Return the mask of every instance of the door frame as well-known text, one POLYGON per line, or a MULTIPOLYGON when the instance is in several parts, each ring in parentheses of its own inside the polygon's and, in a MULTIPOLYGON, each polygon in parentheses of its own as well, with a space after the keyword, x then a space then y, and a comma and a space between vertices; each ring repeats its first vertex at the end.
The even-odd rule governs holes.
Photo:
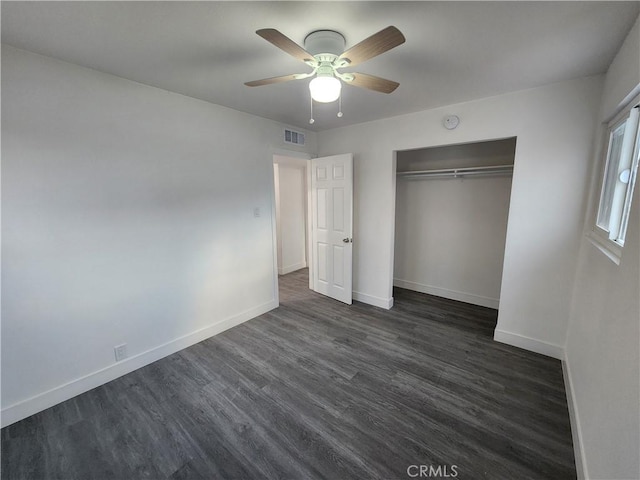
POLYGON ((274 165, 276 165, 276 157, 287 157, 297 159, 305 160, 307 205, 306 234, 307 265, 309 269, 309 288, 313 289, 313 269, 312 271, 313 260, 311 248, 311 223, 310 219, 311 209, 311 188, 310 184, 311 176, 311 171, 310 164, 313 157, 311 154, 305 152, 293 151, 281 149, 272 149, 271 154, 271 194, 272 216, 271 214, 272 230, 273 260, 273 298, 279 306, 278 269, 278 254, 277 231, 276 206, 276 193, 275 188, 276 182, 274 165))

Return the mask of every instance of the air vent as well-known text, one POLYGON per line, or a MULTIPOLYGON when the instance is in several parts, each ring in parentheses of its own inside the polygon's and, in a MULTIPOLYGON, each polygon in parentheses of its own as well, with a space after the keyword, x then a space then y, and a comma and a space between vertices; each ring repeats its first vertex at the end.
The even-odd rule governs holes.
POLYGON ((284 142, 286 143, 298 145, 305 145, 305 136, 303 133, 294 131, 293 130, 285 129, 284 132, 284 142))

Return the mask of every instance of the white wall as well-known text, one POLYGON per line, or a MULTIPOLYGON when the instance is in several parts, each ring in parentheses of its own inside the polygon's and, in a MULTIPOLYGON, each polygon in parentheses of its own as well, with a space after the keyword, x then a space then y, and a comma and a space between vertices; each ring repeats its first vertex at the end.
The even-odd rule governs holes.
POLYGON ((635 94, 632 93, 638 84, 640 75, 640 16, 627 36, 624 42, 609 68, 606 75, 601 107, 601 119, 609 118, 616 110, 635 94))
MULTIPOLYGON (((577 463, 581 470, 581 477, 597 479, 640 479, 640 218, 640 185, 636 184, 625 245, 619 266, 615 264, 591 243, 585 234, 581 240, 572 311, 567 334, 566 353, 566 370, 569 385, 574 439, 577 449, 577 463)), ((640 93, 640 16, 608 71, 599 118, 605 123, 624 104, 632 92, 640 93)), ((599 146, 596 150, 589 212, 586 216, 585 233, 591 229, 600 188, 602 161, 602 146, 599 141, 599 146)), ((602 138, 602 125, 595 137, 602 138)))
POLYGON ((307 245, 306 236, 307 222, 306 217, 307 211, 306 166, 307 160, 278 156, 274 156, 274 169, 276 181, 276 216, 278 247, 278 273, 282 275, 307 267, 307 245))
MULTIPOLYGON (((2 421, 5 425, 139 367, 276 306, 272 157, 275 150, 284 148, 281 124, 9 47, 2 48, 2 421), (114 345, 127 343, 130 360, 114 364, 114 345), (260 217, 254 217, 254 208, 260 208, 260 217)), ((307 132, 308 152, 315 151, 315 134, 307 132)))
MULTIPOLYGON (((511 175, 486 177, 410 179, 399 177, 397 181, 394 268, 394 285, 400 287, 498 309, 511 186, 511 175)), ((422 149, 397 153, 397 171, 409 171, 489 165, 513 165, 516 142, 508 141, 476 143, 440 148, 422 149)))
POLYGON ((382 305, 391 305, 392 286, 395 200, 395 151, 441 145, 517 137, 517 143, 506 244, 499 316, 496 339, 558 357, 562 356, 577 256, 577 246, 582 230, 582 216, 593 132, 603 77, 590 77, 368 123, 321 132, 318 136, 319 155, 328 155, 343 152, 354 152, 354 298, 382 305), (458 128, 452 131, 444 129, 441 119, 447 114, 456 114, 462 119, 458 128))

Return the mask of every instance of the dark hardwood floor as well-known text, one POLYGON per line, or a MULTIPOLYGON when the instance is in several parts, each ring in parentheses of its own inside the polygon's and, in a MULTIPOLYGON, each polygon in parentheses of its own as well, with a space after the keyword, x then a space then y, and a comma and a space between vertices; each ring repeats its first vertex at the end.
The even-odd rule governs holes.
POLYGON ((468 479, 568 479, 576 477, 569 420, 560 361, 493 342, 497 311, 400 289, 395 290, 395 306, 390 312, 356 302, 350 307, 308 291, 306 269, 280 278, 281 307, 210 339, 8 427, 2 430, 2 479, 310 479, 407 479, 421 471, 432 476, 468 479))

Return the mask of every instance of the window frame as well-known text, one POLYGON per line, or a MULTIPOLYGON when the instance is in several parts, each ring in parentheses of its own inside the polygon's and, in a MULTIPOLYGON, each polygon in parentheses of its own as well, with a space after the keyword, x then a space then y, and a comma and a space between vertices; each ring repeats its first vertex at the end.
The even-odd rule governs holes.
POLYGON ((589 235, 590 241, 618 265, 623 249, 630 212, 634 188, 636 183, 640 158, 640 94, 605 125, 604 140, 599 158, 601 165, 599 172, 597 185, 598 189, 597 200, 591 221, 592 226, 589 235), (620 154, 616 173, 612 174, 610 170, 613 132, 626 122, 625 130, 620 149, 620 154), (609 228, 603 228, 599 217, 603 207, 607 190, 611 188, 608 222, 609 228), (630 169, 630 175, 626 186, 617 184, 619 176, 625 165, 630 169))

